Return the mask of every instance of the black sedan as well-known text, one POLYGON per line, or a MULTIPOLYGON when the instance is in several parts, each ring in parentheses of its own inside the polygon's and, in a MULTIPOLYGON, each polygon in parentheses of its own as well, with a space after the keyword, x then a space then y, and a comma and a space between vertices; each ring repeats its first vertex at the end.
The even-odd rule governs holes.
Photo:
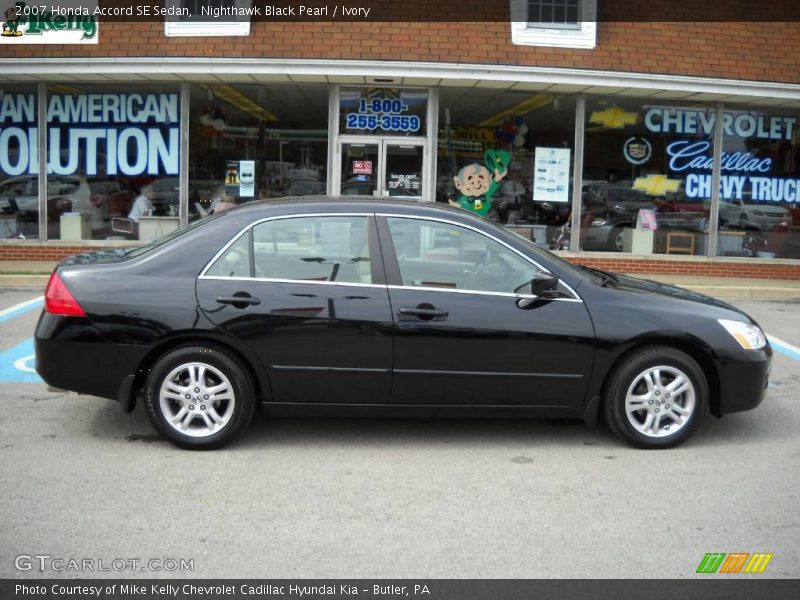
POLYGON ((251 203, 209 218, 145 246, 81 254, 63 261, 51 276, 36 333, 36 367, 51 386, 118 400, 128 412, 141 397, 154 427, 166 438, 184 448, 216 448, 230 441, 248 425, 257 403, 268 407, 339 414, 538 417, 579 418, 592 425, 600 414, 619 437, 640 448, 667 448, 688 439, 708 411, 716 416, 757 407, 766 393, 772 352, 761 329, 749 316, 726 304, 679 288, 574 266, 504 229, 461 210, 429 204, 319 198, 251 203))

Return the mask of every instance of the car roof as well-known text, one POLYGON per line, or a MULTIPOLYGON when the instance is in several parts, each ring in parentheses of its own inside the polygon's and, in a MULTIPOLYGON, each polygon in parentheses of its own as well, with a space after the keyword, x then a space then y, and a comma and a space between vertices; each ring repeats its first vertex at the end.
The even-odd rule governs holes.
POLYGON ((455 215, 479 219, 464 209, 452 207, 446 204, 427 202, 416 202, 405 200, 396 200, 376 198, 371 196, 335 196, 311 195, 310 196, 286 197, 247 202, 236 207, 230 211, 240 215, 246 212, 262 212, 271 208, 278 212, 292 213, 313 212, 344 212, 350 210, 362 212, 417 214, 421 215, 446 212, 455 215))

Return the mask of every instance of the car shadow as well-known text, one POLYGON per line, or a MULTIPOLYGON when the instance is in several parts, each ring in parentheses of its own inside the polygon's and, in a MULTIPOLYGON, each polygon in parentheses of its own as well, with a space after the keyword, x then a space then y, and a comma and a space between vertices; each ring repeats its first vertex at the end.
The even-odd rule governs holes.
MULTIPOLYGON (((274 447, 306 447, 312 443, 318 447, 335 446, 355 446, 372 447, 378 444, 382 446, 437 446, 516 445, 537 446, 560 445, 597 445, 618 446, 619 442, 604 427, 590 428, 578 420, 488 419, 360 418, 272 417, 257 409, 249 428, 228 447, 241 450, 274 447)), ((111 401, 98 406, 89 424, 88 433, 94 437, 167 443, 153 430, 141 402, 131 414, 125 414, 116 403, 111 401)))
POLYGON ((605 429, 591 429, 580 421, 570 420, 495 419, 487 418, 466 419, 446 418, 429 419, 423 418, 308 418, 288 417, 274 418, 262 413, 256 416, 250 428, 236 445, 242 448, 251 448, 263 445, 277 445, 282 447, 307 446, 311 443, 319 447, 343 446, 388 447, 471 448, 493 446, 524 446, 528 448, 559 445, 592 446, 613 445, 617 442, 605 429))
MULTIPOLYGON (((387 447, 471 448, 493 446, 522 446, 530 448, 597 446, 601 450, 633 449, 616 438, 602 422, 593 428, 578 420, 550 419, 535 419, 375 418, 351 417, 346 418, 288 417, 272 417, 257 409, 249 428, 229 446, 230 450, 247 451, 278 446, 284 448, 316 446, 320 448, 345 446, 370 448, 387 447)), ((697 433, 681 449, 756 444, 776 437, 775 432, 763 426, 763 421, 746 412, 718 419, 709 415, 697 433)), ((94 437, 123 439, 130 442, 169 443, 156 433, 149 421, 140 403, 132 414, 124 414, 114 402, 108 402, 98 408, 90 422, 89 432, 94 437)))

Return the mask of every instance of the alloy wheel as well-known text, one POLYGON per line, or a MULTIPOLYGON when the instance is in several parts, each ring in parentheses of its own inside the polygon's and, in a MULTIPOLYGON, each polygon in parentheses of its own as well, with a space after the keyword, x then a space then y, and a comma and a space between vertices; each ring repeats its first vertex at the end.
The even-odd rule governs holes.
POLYGON ((670 436, 681 430, 691 420, 696 404, 696 394, 694 385, 688 375, 676 367, 663 365, 648 368, 634 378, 626 393, 625 402, 625 411, 629 424, 643 435, 656 438, 670 436))
POLYGON ((234 413, 236 399, 233 386, 228 378, 217 368, 209 364, 198 362, 192 362, 179 365, 170 371, 161 384, 158 395, 160 407, 166 422, 175 430, 185 435, 198 438, 210 436, 219 432, 229 423, 234 413))

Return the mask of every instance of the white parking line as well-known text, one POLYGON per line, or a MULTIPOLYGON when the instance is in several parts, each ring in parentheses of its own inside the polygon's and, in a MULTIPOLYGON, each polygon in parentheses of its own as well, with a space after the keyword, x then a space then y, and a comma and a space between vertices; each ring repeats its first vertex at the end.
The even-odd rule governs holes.
POLYGON ((19 315, 23 313, 38 307, 43 301, 43 295, 30 300, 22 302, 0 311, 0 322, 3 322, 19 315))

